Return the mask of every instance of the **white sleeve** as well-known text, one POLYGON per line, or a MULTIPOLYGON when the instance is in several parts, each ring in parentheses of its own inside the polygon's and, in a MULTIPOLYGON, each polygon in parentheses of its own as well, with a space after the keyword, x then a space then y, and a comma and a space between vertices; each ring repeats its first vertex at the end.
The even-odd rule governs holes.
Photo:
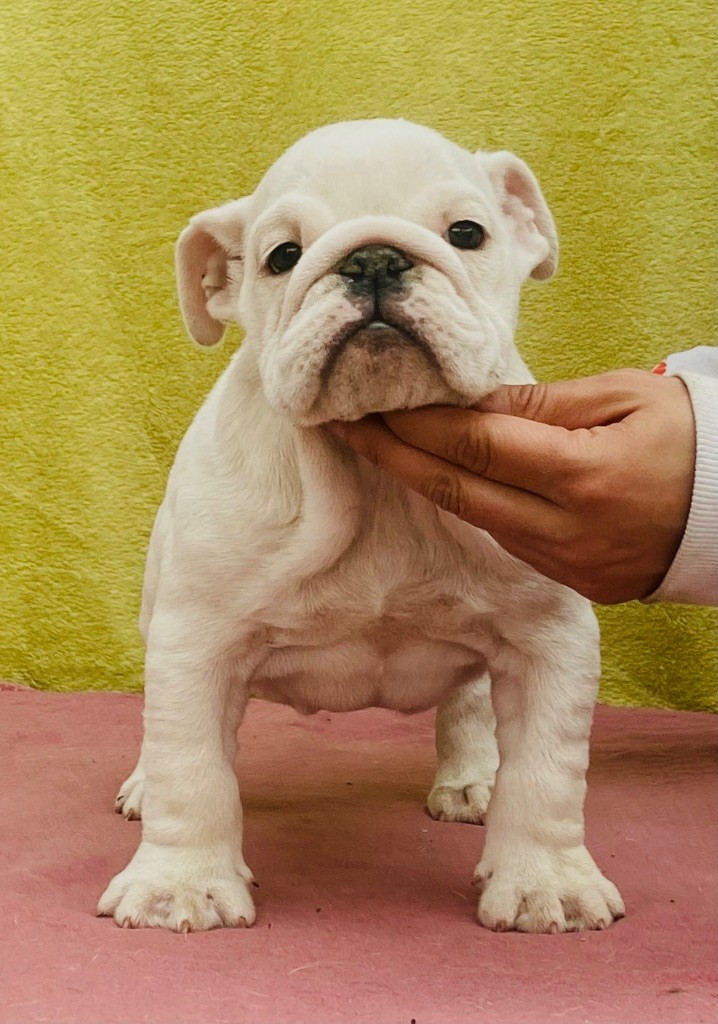
POLYGON ((659 601, 718 606, 718 349, 703 347, 669 357, 666 361, 666 373, 680 377, 686 385, 691 399, 696 427, 696 454, 694 484, 688 520, 680 547, 668 572, 660 586, 645 600, 650 603, 659 601))

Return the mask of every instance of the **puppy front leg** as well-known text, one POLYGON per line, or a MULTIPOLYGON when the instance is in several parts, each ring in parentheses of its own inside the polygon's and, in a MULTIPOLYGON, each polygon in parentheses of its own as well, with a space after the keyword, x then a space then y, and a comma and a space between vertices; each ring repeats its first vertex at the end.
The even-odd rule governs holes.
POLYGON ((488 811, 486 845, 474 878, 481 892, 478 908, 478 920, 490 929, 547 932, 603 928, 625 913, 617 888, 602 875, 585 847, 583 810, 590 727, 598 683, 598 631, 592 613, 584 611, 578 623, 544 625, 539 633, 515 636, 499 650, 490 667, 500 764, 488 811))
MULTIPOLYGON (((128 820, 141 820, 145 786, 144 751, 144 739, 142 748, 133 772, 123 783, 115 799, 114 806, 115 812, 122 815, 128 820)), ((230 712, 224 719, 230 723, 230 735, 226 741, 230 743, 229 752, 232 759, 234 758, 233 746, 236 736, 236 727, 233 733, 231 723, 236 719, 240 721, 244 706, 244 690, 240 684, 232 688, 230 692, 230 699, 240 701, 239 709, 235 713, 230 712)))
POLYGON ((144 738, 141 762, 145 777, 142 807, 142 841, 130 864, 113 879, 97 905, 99 915, 113 915, 118 924, 130 927, 163 927, 178 931, 201 930, 224 925, 251 925, 256 917, 248 886, 252 878, 241 854, 242 810, 233 766, 238 725, 246 703, 246 679, 233 679, 228 662, 209 653, 193 654, 184 629, 173 628, 172 635, 182 637, 183 648, 151 635, 147 653, 144 738))
POLYGON ((427 808, 432 817, 438 820, 481 823, 487 808, 498 763, 498 755, 494 732, 495 724, 490 692, 490 677, 486 674, 479 679, 452 692, 437 710, 436 727, 437 770, 432 789, 427 800, 427 808))

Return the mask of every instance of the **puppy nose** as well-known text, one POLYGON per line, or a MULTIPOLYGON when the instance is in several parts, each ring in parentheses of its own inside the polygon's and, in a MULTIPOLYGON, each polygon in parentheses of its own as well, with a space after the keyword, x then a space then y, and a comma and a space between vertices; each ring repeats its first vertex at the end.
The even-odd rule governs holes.
POLYGON ((369 291, 380 290, 392 283, 397 283, 403 273, 413 267, 412 261, 399 249, 387 245, 371 244, 355 250, 340 261, 335 268, 336 272, 352 281, 357 288, 369 291))

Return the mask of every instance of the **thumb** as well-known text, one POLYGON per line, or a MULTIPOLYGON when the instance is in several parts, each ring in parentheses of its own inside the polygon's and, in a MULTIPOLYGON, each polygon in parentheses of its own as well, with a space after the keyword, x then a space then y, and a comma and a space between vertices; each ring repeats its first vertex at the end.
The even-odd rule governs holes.
POLYGON ((640 382, 652 375, 633 369, 612 372, 581 379, 551 383, 504 385, 485 398, 475 407, 481 411, 506 414, 571 429, 611 424, 624 418, 639 407, 640 382))

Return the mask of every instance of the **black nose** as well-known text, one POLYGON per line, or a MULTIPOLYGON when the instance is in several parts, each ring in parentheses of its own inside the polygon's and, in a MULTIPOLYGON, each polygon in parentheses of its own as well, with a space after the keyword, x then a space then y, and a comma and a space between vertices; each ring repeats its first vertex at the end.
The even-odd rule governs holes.
POLYGON ((414 265, 404 253, 393 247, 376 244, 371 244, 355 250, 340 261, 335 268, 336 272, 352 281, 356 290, 363 291, 381 290, 399 281, 402 274, 414 265))

